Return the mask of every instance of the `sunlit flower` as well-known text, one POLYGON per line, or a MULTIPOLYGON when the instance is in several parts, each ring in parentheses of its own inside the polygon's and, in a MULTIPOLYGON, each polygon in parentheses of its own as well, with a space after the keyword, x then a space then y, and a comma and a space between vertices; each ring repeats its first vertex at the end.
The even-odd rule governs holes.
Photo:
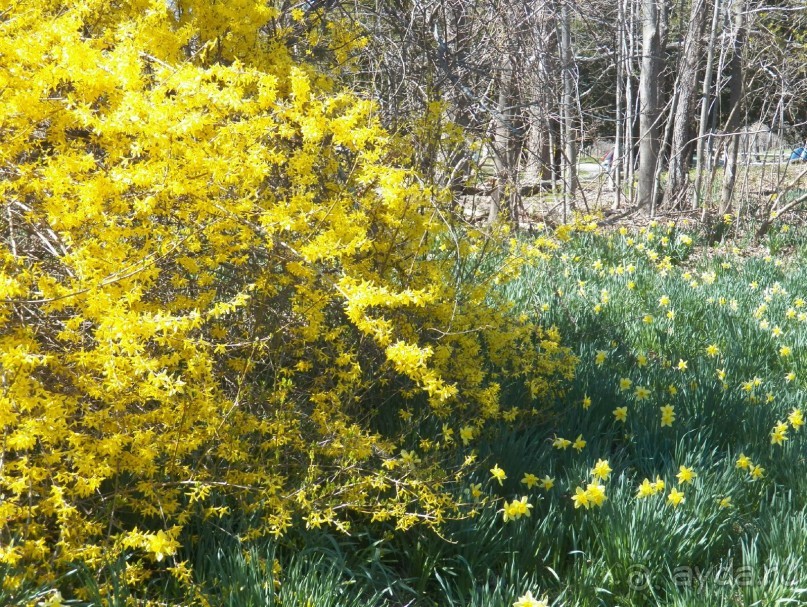
POLYGON ((590 503, 601 507, 603 503, 607 498, 605 492, 605 486, 596 482, 587 484, 585 493, 590 503))
POLYGON ((638 499, 642 499, 654 495, 656 492, 654 484, 649 481, 646 477, 639 486, 636 497, 638 499))
POLYGON ((591 471, 592 475, 603 480, 607 479, 612 470, 607 460, 598 459, 597 463, 595 465, 591 471))
POLYGON ((521 483, 526 485, 528 489, 532 489, 536 485, 538 484, 539 480, 537 476, 531 473, 525 473, 524 477, 522 478, 521 483))
POLYGON ((416 464, 421 463, 421 458, 413 451, 401 450, 400 454, 402 461, 406 464, 411 466, 416 464))
POLYGON ((780 421, 775 426, 771 433, 771 444, 782 445, 788 438, 786 434, 788 429, 788 424, 780 421))
POLYGON ((522 596, 514 603, 512 607, 548 607, 548 604, 546 600, 539 600, 534 597, 530 590, 522 596))
POLYGON ((753 464, 749 466, 749 472, 752 478, 756 480, 760 479, 764 477, 765 470, 762 466, 758 465, 753 465, 753 464))
POLYGON ((661 426, 664 427, 672 426, 676 416, 675 417, 674 406, 668 404, 663 406, 660 408, 661 414, 661 426))
POLYGON ((679 468, 679 473, 676 475, 680 484, 692 482, 697 475, 692 468, 681 465, 679 468))
POLYGON ((613 414, 616 420, 623 423, 626 421, 627 415, 628 410, 626 406, 618 407, 613 410, 613 414))
POLYGON ((583 489, 577 486, 575 494, 572 497, 573 502, 576 509, 582 507, 589 509, 591 505, 589 499, 587 492, 583 489))
POLYGON ((475 428, 471 426, 465 426, 460 429, 460 437, 463 444, 467 446, 474 437, 475 433, 475 428))
POLYGON ((553 447, 557 449, 564 450, 568 448, 572 443, 570 440, 560 437, 556 437, 553 441, 553 447))
POLYGON ((582 435, 578 435, 578 436, 572 445, 572 447, 578 451, 579 453, 585 447, 587 443, 586 442, 583 438, 582 435))
POLYGON ((507 477, 505 471, 500 468, 496 463, 493 468, 489 470, 493 478, 498 481, 501 486, 507 477))
POLYGON ((677 508, 679 504, 685 502, 684 492, 679 492, 676 488, 672 488, 668 496, 668 501, 673 507, 677 508))
POLYGON ((788 420, 794 430, 798 430, 805 424, 803 413, 800 408, 794 408, 788 416, 788 420))
POLYGON ((516 520, 524 516, 532 516, 530 511, 533 507, 533 504, 528 503, 528 497, 525 496, 520 499, 516 499, 509 503, 505 502, 503 509, 503 516, 504 522, 508 522, 511 520, 516 520))

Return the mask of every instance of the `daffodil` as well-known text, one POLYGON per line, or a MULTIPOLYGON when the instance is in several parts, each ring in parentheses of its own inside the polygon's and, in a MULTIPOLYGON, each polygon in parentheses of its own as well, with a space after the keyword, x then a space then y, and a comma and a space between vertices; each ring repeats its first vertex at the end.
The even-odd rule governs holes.
POLYGON ((684 493, 679 491, 675 488, 673 488, 668 495, 668 501, 673 507, 677 508, 679 504, 683 503, 685 500, 684 493))
POLYGON ((573 502, 576 509, 582 507, 589 509, 591 505, 588 495, 586 491, 580 487, 577 487, 575 493, 572 497, 573 502))
POLYGON ((578 435, 578 436, 572 445, 572 447, 578 451, 579 453, 585 447, 587 443, 586 442, 583 438, 582 435, 578 435))
POLYGON ((738 458, 736 462, 736 467, 740 469, 745 469, 749 468, 752 464, 751 459, 742 453, 741 453, 738 458))
POLYGON ((570 440, 560 437, 556 437, 553 441, 553 447, 560 450, 564 450, 568 448, 572 443, 570 440))
POLYGON ((592 468, 591 473, 594 476, 602 480, 607 480, 608 477, 612 470, 607 460, 599 459, 598 460, 594 467, 592 468))
POLYGON ((530 511, 534 506, 528 502, 528 498, 525 496, 520 499, 516 499, 509 503, 505 502, 503 509, 503 516, 504 522, 508 522, 511 520, 516 520, 524 516, 528 517, 531 515, 530 511))
POLYGON ((514 603, 512 607, 548 607, 548 604, 546 600, 539 600, 534 597, 530 590, 522 596, 514 603))
POLYGON ((161 530, 155 534, 149 535, 147 539, 147 551, 154 555, 156 561, 160 561, 167 556, 170 556, 176 553, 179 543, 176 539, 161 530))
POLYGON ((661 414, 661 426, 664 427, 672 426, 672 425, 676 417, 674 410, 674 406, 668 404, 663 406, 660 408, 661 414))
POLYGON ((654 485, 649 481, 646 477, 641 484, 640 484, 636 494, 637 499, 642 499, 653 495, 656 493, 654 485))
POLYGON ((496 463, 493 468, 489 470, 493 478, 498 481, 501 486, 503 484, 503 480, 507 479, 505 471, 500 468, 496 463))
POLYGON ((475 434, 475 428, 471 426, 465 426, 460 429, 460 437, 463 444, 467 446, 472 439, 474 438, 475 434))
POLYGON ((691 483, 693 479, 697 477, 697 473, 693 469, 683 465, 680 465, 678 474, 676 475, 680 484, 691 483))
POLYGON ((525 473, 524 476, 520 482, 526 485, 528 489, 532 489, 536 485, 538 484, 539 480, 537 476, 531 473, 525 473))
POLYGON ((780 421, 775 426, 771 433, 771 444, 782 445, 788 438, 786 434, 788 428, 788 424, 780 421))
POLYGON ((621 422, 625 422, 627 418, 627 414, 628 410, 626 406, 618 407, 614 409, 612 413, 617 421, 621 422))
POLYGON ((804 417, 802 411, 798 408, 794 408, 788 416, 788 420, 794 430, 798 430, 805 424, 804 417))
POLYGON ((764 477, 765 470, 762 466, 758 465, 753 465, 753 464, 749 466, 749 472, 751 477, 756 480, 760 479, 764 477))
POLYGON ((605 492, 605 488, 602 484, 595 482, 588 484, 585 492, 588 500, 591 503, 598 506, 602 506, 603 502, 607 499, 605 492))

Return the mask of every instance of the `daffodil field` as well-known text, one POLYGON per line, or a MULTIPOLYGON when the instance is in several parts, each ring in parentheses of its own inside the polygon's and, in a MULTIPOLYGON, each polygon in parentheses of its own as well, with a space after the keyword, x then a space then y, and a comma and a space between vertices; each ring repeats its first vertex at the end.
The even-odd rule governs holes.
POLYGON ((471 224, 450 193, 419 174, 408 137, 428 136, 418 129, 392 134, 381 125, 379 106, 339 82, 365 41, 350 19, 321 21, 314 2, 293 10, 270 1, 0 1, 0 606, 107 606, 462 607, 807 605, 807 406, 807 234, 796 213, 776 219, 762 240, 753 240, 754 221, 729 215, 714 224, 642 217, 611 227, 598 215, 576 215, 557 227, 471 224))

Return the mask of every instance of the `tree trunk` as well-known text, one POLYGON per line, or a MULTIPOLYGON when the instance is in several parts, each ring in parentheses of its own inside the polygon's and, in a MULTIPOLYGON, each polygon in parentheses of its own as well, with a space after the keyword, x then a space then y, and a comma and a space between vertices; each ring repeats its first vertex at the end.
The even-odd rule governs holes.
POLYGON ((697 140, 696 163, 696 174, 692 206, 693 210, 701 204, 706 211, 706 206, 703 202, 702 183, 704 170, 710 164, 706 162, 706 157, 711 153, 707 151, 706 140, 707 125, 711 95, 715 47, 722 0, 714 0, 713 12, 707 51, 707 59, 701 94, 699 129, 697 140))
POLYGON ((626 195, 631 205, 635 199, 635 178, 636 160, 634 140, 634 130, 636 119, 637 102, 634 92, 634 58, 637 54, 636 29, 636 9, 634 0, 624 0, 627 9, 628 29, 624 49, 626 60, 625 101, 626 110, 624 136, 625 135, 624 154, 627 163, 626 172, 627 191, 626 195))
POLYGON ((743 91, 743 77, 742 54, 745 41, 745 29, 744 0, 735 0, 734 11, 734 20, 733 53, 729 65, 730 80, 729 85, 729 102, 730 112, 725 129, 729 139, 727 148, 721 201, 720 214, 725 214, 731 208, 735 182, 736 182, 738 159, 738 150, 740 142, 739 127, 741 123, 743 91))
POLYGON ((625 12, 622 0, 618 0, 617 45, 614 60, 616 68, 615 123, 615 141, 607 178, 614 191, 614 198, 611 208, 615 210, 619 208, 621 200, 621 179, 623 144, 622 146, 623 114, 622 106, 623 100, 623 80, 625 72, 623 46, 625 39, 625 12))
POLYGON ((638 204, 640 208, 646 208, 651 215, 654 207, 656 191, 655 174, 659 151, 658 128, 659 113, 658 104, 658 86, 661 70, 661 41, 659 0, 642 0, 642 62, 639 85, 640 107, 640 132, 638 182, 638 204))
POLYGON ((535 8, 534 27, 532 41, 535 51, 535 58, 530 63, 529 75, 530 104, 527 114, 529 118, 527 152, 525 160, 524 179, 528 184, 536 185, 549 183, 553 178, 552 135, 553 121, 551 115, 556 99, 552 88, 556 86, 557 73, 556 66, 557 55, 556 14, 549 5, 535 8))
POLYGON ((668 170, 668 178, 664 195, 664 205, 669 208, 677 207, 686 195, 690 162, 690 125, 692 121, 695 99, 696 80, 701 49, 701 39, 705 22, 705 0, 692 0, 690 17, 679 67, 676 87, 674 93, 674 111, 668 170))
POLYGON ((499 90, 493 142, 493 157, 496 174, 496 184, 491 195, 491 203, 489 211, 489 223, 495 222, 504 207, 511 213, 515 212, 510 199, 514 194, 512 155, 514 131, 512 96, 514 74, 512 58, 505 55, 500 69, 499 90))
POLYGON ((563 84, 563 96, 562 109, 563 123, 564 155, 564 222, 569 209, 574 208, 574 197, 577 187, 577 144, 573 122, 575 99, 574 90, 575 86, 573 69, 574 65, 571 45, 570 16, 567 0, 563 0, 560 11, 562 80, 563 84))

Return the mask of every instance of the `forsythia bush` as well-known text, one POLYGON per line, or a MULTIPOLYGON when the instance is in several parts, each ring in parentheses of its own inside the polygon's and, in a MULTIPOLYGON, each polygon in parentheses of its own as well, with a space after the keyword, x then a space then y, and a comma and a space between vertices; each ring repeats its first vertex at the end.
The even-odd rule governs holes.
POLYGON ((0 1, 0 192, 3 228, 0 249, 0 563, 20 571, 3 582, 11 586, 23 576, 44 578, 77 559, 94 566, 127 550, 151 561, 174 561, 182 529, 192 516, 223 516, 234 498, 257 521, 254 533, 282 534, 291 524, 346 526, 358 512, 405 527, 423 521, 434 524, 457 511, 459 492, 451 492, 462 458, 487 422, 503 417, 497 401, 505 379, 522 387, 526 412, 533 398, 550 397, 574 366, 557 333, 515 319, 484 285, 517 273, 517 265, 485 263, 482 235, 459 238, 440 210, 439 197, 389 161, 389 137, 376 122, 372 103, 337 90, 331 80, 293 56, 301 42, 290 34, 308 14, 283 15, 262 0, 121 0, 4 0, 0 1), (406 421, 442 425, 444 441, 418 443, 406 421))

